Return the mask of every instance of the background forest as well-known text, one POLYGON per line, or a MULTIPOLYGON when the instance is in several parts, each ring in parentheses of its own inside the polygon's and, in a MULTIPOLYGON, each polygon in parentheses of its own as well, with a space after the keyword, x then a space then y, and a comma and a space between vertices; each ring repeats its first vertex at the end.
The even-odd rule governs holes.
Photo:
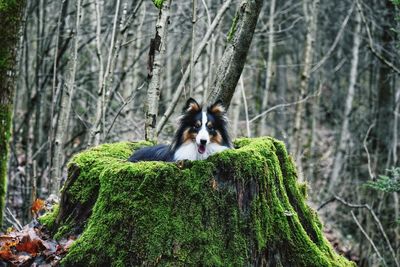
MULTIPOLYGON (((284 141, 297 164, 300 179, 309 185, 309 201, 323 220, 328 235, 342 253, 356 261, 361 266, 400 266, 400 187, 399 142, 400 88, 399 8, 394 1, 351 0, 337 1, 304 0, 300 1, 282 1, 270 0, 264 2, 244 69, 229 108, 230 129, 233 137, 270 135, 284 141)), ((30 204, 38 197, 44 199, 57 194, 66 177, 67 162, 74 153, 100 143, 124 140, 141 140, 145 138, 146 106, 148 84, 150 39, 154 37, 159 11, 151 1, 28 0, 23 14, 24 22, 18 54, 18 75, 14 101, 14 112, 9 167, 9 178, 5 224, 15 224, 14 216, 23 224, 30 221, 30 204)), ((161 75, 161 89, 156 130, 159 142, 171 142, 177 119, 185 99, 191 96, 200 102, 206 99, 215 76, 216 69, 229 39, 239 0, 193 0, 189 1, 173 1, 170 9, 165 56, 160 63, 161 75)))

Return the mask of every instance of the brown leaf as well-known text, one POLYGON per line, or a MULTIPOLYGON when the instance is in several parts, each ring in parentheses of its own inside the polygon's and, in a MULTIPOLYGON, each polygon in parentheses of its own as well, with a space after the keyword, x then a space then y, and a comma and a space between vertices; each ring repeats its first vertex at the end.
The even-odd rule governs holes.
POLYGON ((36 214, 38 212, 44 208, 45 201, 41 199, 37 198, 33 203, 31 207, 32 212, 36 214))
POLYGON ((29 235, 25 236, 24 236, 20 243, 15 246, 16 250, 20 252, 26 252, 32 255, 32 256, 36 256, 37 254, 45 249, 46 249, 41 240, 37 239, 33 240, 30 239, 29 235))
POLYGON ((6 249, 2 250, 0 250, 0 259, 4 260, 9 261, 14 259, 15 255, 14 256, 9 248, 6 249))

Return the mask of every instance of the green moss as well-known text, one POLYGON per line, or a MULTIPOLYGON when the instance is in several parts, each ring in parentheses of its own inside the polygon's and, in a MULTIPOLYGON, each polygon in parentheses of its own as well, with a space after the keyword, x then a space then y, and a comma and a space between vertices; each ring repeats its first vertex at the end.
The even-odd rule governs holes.
POLYGON ((230 42, 233 38, 237 28, 237 26, 239 19, 239 14, 238 11, 233 19, 233 21, 230 29, 227 36, 227 41, 230 42))
POLYGON ((153 0, 154 5, 159 9, 161 8, 164 1, 165 0, 153 0))
MULTIPOLYGON (((0 214, 4 210, 5 204, 5 200, 7 188, 7 168, 9 152, 9 145, 8 143, 10 139, 11 133, 12 108, 12 105, 4 105, 0 104, 0 214)), ((2 216, 0 216, 0 228, 2 225, 2 216)))
MULTIPOLYGON (((76 181, 62 190, 73 195, 78 205, 90 198, 86 194, 96 194, 96 200, 83 233, 70 249, 62 264, 69 266, 122 266, 143 265, 182 266, 186 265, 223 266, 244 266, 256 264, 252 261, 266 256, 284 266, 352 266, 350 262, 335 253, 321 232, 321 225, 315 213, 305 203, 305 186, 298 184, 293 163, 289 157, 283 144, 271 138, 237 139, 234 149, 211 156, 208 160, 187 162, 182 166, 174 163, 154 162, 131 163, 126 161, 132 150, 150 143, 122 143, 103 145, 75 156, 70 164, 80 166, 80 174, 76 181)), ((68 232, 71 221, 66 220, 65 225, 61 225, 57 233, 68 232)))
POLYGON ((64 237, 70 235, 72 232, 73 234, 74 226, 72 224, 68 223, 66 223, 58 228, 57 232, 54 234, 53 238, 56 240, 60 240, 64 237))
POLYGON ((53 229, 57 216, 59 212, 59 205, 57 204, 53 206, 53 210, 52 210, 48 212, 42 216, 38 218, 39 222, 49 229, 53 229))

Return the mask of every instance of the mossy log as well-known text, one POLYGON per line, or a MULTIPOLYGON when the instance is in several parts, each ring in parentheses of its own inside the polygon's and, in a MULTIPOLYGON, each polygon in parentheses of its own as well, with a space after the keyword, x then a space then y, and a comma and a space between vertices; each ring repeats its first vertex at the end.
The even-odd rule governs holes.
POLYGON ((102 145, 76 155, 69 164, 69 176, 63 188, 60 206, 55 213, 44 220, 59 237, 69 232, 82 233, 61 263, 66 266, 134 266, 138 265, 213 266, 353 266, 354 264, 336 253, 323 235, 322 226, 316 214, 306 203, 306 185, 298 183, 295 169, 283 143, 271 138, 236 139, 235 148, 212 156, 205 161, 189 161, 173 163, 157 162, 147 162, 131 163, 126 160, 133 150, 151 143, 119 143, 102 145))

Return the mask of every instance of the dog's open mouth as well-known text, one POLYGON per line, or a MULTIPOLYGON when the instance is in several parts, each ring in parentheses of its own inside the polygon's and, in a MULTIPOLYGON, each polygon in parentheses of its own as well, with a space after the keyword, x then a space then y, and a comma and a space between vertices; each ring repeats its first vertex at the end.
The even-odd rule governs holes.
POLYGON ((206 149, 205 145, 201 144, 199 145, 198 146, 198 152, 201 154, 205 153, 206 149))

